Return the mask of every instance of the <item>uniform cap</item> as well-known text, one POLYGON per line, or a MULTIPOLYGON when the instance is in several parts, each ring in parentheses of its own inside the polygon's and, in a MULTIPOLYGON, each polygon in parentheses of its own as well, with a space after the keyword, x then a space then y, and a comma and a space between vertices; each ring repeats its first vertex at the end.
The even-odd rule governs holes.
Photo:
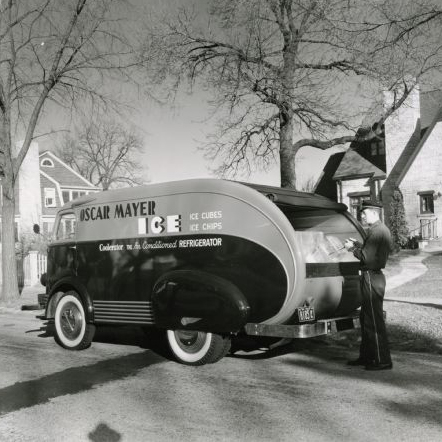
POLYGON ((382 203, 377 201, 371 200, 364 200, 363 202, 362 200, 361 211, 362 211, 369 208, 372 209, 380 209, 383 207, 382 203))

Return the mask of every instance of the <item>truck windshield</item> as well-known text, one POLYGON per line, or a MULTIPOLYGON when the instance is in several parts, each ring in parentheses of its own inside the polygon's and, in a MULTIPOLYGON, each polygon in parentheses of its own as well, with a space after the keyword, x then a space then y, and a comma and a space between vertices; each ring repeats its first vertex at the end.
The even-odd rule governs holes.
POLYGON ((363 240, 361 235, 354 224, 342 213, 326 209, 305 209, 289 206, 279 205, 278 207, 282 210, 294 228, 297 238, 301 245, 306 262, 331 262, 354 261, 356 260, 352 253, 347 251, 344 247, 345 240, 350 237, 362 242, 363 240))

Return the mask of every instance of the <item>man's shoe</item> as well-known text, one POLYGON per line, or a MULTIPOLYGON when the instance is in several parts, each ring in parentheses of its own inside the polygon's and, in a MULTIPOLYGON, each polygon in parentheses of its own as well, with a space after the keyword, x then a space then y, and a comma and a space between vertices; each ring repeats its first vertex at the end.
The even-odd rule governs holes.
POLYGON ((376 363, 374 364, 369 364, 365 366, 365 369, 371 371, 387 370, 392 369, 393 365, 392 363, 376 363))
POLYGON ((347 365, 352 366, 362 366, 367 365, 367 361, 362 359, 360 357, 354 360, 349 360, 347 363, 347 365))

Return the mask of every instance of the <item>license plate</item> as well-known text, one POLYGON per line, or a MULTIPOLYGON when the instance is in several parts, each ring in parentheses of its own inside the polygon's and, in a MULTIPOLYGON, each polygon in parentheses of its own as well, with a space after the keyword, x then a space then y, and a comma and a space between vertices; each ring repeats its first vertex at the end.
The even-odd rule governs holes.
POLYGON ((304 322, 311 321, 315 320, 315 315, 314 308, 312 307, 298 307, 297 311, 299 322, 304 322))

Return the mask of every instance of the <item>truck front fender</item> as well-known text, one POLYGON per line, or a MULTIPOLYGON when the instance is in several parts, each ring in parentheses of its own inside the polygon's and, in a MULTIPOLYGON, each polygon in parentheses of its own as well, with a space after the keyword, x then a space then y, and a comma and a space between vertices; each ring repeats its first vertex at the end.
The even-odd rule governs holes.
POLYGON ((86 319, 88 323, 93 322, 94 309, 93 304, 86 288, 75 279, 71 277, 61 278, 55 285, 51 286, 48 297, 48 301, 46 306, 45 317, 48 319, 54 317, 56 306, 62 294, 72 290, 78 293, 82 301, 87 317, 86 319))
POLYGON ((175 270, 162 275, 155 284, 152 295, 152 304, 155 320, 155 324, 159 327, 170 329, 185 329, 211 332, 226 333, 239 331, 247 322, 250 311, 250 307, 243 293, 232 282, 213 274, 196 270, 175 270))

